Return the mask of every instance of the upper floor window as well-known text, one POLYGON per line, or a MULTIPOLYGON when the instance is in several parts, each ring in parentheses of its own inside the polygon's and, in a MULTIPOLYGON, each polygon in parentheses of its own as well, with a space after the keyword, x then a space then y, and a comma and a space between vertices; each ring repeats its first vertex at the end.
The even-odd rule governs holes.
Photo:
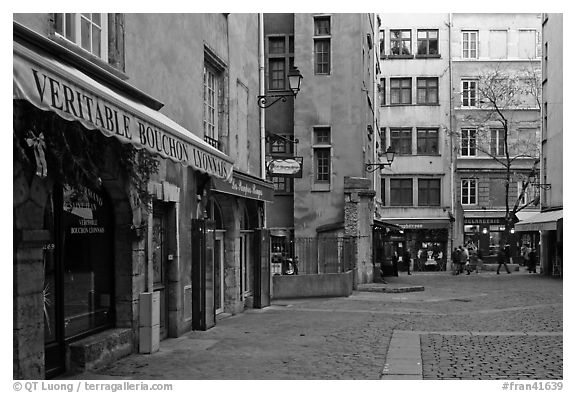
POLYGON ((330 74, 331 64, 330 54, 331 48, 331 20, 329 16, 322 16, 320 17, 314 17, 314 48, 315 74, 328 75, 330 74))
POLYGON ((205 140, 213 146, 218 148, 218 124, 219 102, 219 95, 220 73, 214 68, 205 62, 203 76, 203 124, 205 140))
POLYGON ((411 55, 411 30, 390 30, 390 55, 411 55))
POLYGON ((504 129, 491 129, 491 141, 490 148, 492 156, 504 156, 505 152, 504 147, 505 142, 504 137, 505 137, 504 133, 504 129))
POLYGON ((476 156, 476 129, 461 129, 461 156, 476 156))
POLYGON ((411 86, 412 78, 390 78, 390 104, 412 104, 411 86))
POLYGON ((518 30, 518 54, 520 58, 533 59, 537 57, 537 30, 518 30))
POLYGON ((412 128, 391 128, 390 131, 390 145, 397 154, 402 155, 412 155, 412 128))
POLYGON ((402 178, 400 179, 390 179, 390 206, 413 206, 413 179, 409 178, 402 178))
POLYGON ((331 131, 329 127, 314 127, 314 144, 313 146, 315 178, 316 183, 330 183, 331 165, 331 131))
POLYGON ((55 33, 74 43, 83 49, 107 62, 108 60, 108 21, 107 14, 103 13, 55 13, 55 33))
POLYGON ((508 46, 507 39, 508 34, 507 30, 490 30, 489 35, 490 39, 489 44, 489 51, 491 59, 507 59, 507 50, 508 46))
POLYGON ((418 206, 440 206, 440 179, 418 179, 418 206))
POLYGON ((477 103, 477 80, 463 79, 462 82, 462 86, 461 90, 462 94, 462 107, 476 107, 477 103))
POLYGON ((378 88, 380 102, 381 107, 382 106, 386 105, 386 80, 385 78, 381 78, 380 81, 378 88))
POLYGON ((438 30, 417 30, 417 55, 438 55, 438 30))
POLYGON ((478 31, 462 31, 462 57, 466 59, 474 59, 478 58, 478 31))
POLYGON ((379 33, 379 42, 380 58, 385 58, 385 38, 384 30, 380 30, 379 33))
POLYGON ((417 104, 438 104, 438 77, 433 77, 431 78, 417 78, 417 104))
MULTIPOLYGON (((539 188, 535 187, 531 184, 528 185, 522 194, 522 190, 524 185, 524 181, 518 181, 517 184, 518 193, 518 197, 520 200, 521 205, 526 205, 535 201, 539 195, 539 188)), ((538 177, 535 182, 539 181, 538 177)))
POLYGON ((287 73, 290 68, 293 67, 294 57, 294 53, 293 36, 273 36, 268 38, 268 90, 287 90, 287 73))
POLYGON ((472 205, 477 203, 477 179, 461 179, 461 205, 472 205))
POLYGON ((417 154, 427 155, 438 154, 438 129, 434 128, 428 129, 422 129, 418 128, 417 131, 417 154))

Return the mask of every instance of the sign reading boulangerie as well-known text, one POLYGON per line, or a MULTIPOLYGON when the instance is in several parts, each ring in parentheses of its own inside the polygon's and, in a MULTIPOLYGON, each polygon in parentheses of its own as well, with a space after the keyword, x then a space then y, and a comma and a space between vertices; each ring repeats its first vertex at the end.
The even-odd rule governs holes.
MULTIPOLYGON (((34 54, 27 58, 14 52, 14 98, 27 100, 40 109, 53 111, 66 120, 79 121, 88 129, 97 129, 107 136, 114 136, 122 142, 131 144, 138 148, 144 148, 151 152, 222 179, 231 181, 232 173, 232 163, 228 157, 189 133, 184 129, 162 114, 120 95, 95 81, 78 71, 54 60, 34 54)), ((25 54, 27 49, 20 49, 25 54)))

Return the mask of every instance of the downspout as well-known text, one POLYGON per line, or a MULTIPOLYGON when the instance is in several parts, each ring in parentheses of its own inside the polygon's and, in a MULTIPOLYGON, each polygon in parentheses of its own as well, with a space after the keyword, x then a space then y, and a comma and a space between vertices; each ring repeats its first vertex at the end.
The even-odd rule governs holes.
MULTIPOLYGON (((264 40, 264 22, 263 13, 258 13, 258 49, 259 83, 259 95, 261 96, 265 95, 265 73, 264 40)), ((260 127, 260 149, 261 171, 261 178, 266 181, 266 164, 265 160, 266 150, 265 119, 265 108, 259 108, 260 116, 259 115, 260 127)), ((266 203, 263 201, 262 218, 263 229, 267 227, 266 203)))
POLYGON ((451 223, 450 245, 449 254, 451 256, 451 252, 454 248, 455 228, 456 223, 455 200, 456 195, 455 188, 455 170, 454 137, 454 132, 453 128, 454 124, 453 117, 453 86, 452 63, 452 57, 451 53, 452 45, 451 35, 452 31, 452 13, 449 13, 448 35, 449 39, 448 52, 449 84, 449 132, 450 138, 449 142, 450 154, 450 166, 451 188, 450 202, 451 204, 450 209, 452 218, 451 223))

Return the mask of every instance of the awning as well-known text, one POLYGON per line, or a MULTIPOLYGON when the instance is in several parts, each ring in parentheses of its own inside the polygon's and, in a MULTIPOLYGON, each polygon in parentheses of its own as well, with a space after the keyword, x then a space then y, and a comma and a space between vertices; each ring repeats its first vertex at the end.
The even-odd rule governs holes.
POLYGON ((86 128, 92 130, 96 129, 106 136, 116 138, 123 143, 129 143, 139 149, 145 149, 164 158, 180 163, 220 179, 231 180, 233 160, 163 114, 120 94, 91 78, 80 71, 46 55, 42 55, 14 41, 13 52, 13 99, 25 99, 41 110, 54 112, 66 120, 78 121, 86 128))
POLYGON ((444 219, 430 218, 431 219, 425 218, 383 218, 379 220, 394 224, 404 229, 425 229, 448 228, 450 223, 448 218, 444 219))
POLYGON ((274 189, 272 183, 238 171, 234 170, 231 182, 227 182, 219 179, 213 179, 211 189, 217 192, 229 194, 245 198, 268 202, 273 202, 274 194, 274 189))
POLYGON ((373 220, 373 225, 374 227, 387 228, 399 230, 403 229, 402 228, 402 227, 393 223, 379 219, 375 218, 373 220))
POLYGON ((544 231, 557 230, 558 226, 558 221, 563 218, 563 209, 539 213, 525 220, 519 222, 515 224, 515 231, 523 232, 530 231, 544 231))

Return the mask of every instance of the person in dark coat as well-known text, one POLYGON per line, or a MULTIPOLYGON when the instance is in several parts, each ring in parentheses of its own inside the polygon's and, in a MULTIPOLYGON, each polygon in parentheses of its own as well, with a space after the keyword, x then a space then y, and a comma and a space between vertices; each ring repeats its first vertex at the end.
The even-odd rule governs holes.
POLYGON ((399 259, 397 251, 394 251, 392 258, 393 270, 393 275, 396 277, 398 277, 398 265, 399 259))
POLYGON ((460 273, 460 252, 458 248, 454 248, 454 249, 451 256, 453 265, 454 265, 454 268, 453 268, 456 275, 460 273))
POLYGON ((497 274, 500 274, 500 269, 503 264, 505 269, 508 274, 510 274, 511 273, 508 268, 506 263, 510 261, 509 251, 509 249, 507 253, 506 248, 501 246, 498 253, 497 257, 498 261, 497 274))
POLYGON ((407 274, 410 275, 411 275, 410 268, 411 258, 411 254, 409 249, 408 248, 404 251, 403 256, 403 262, 405 263, 407 270, 407 274))
POLYGON ((531 273, 536 273, 536 263, 537 265, 536 251, 533 249, 531 249, 528 255, 529 257, 528 268, 528 272, 531 273))

